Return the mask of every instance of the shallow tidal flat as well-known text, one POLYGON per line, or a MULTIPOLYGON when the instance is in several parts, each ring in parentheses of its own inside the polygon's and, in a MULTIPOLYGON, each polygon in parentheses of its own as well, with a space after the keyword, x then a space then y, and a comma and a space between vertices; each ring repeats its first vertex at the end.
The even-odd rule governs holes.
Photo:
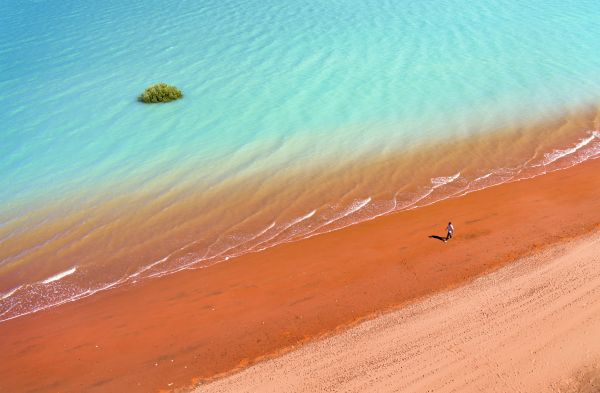
POLYGON ((382 217, 337 231, 253 253, 204 269, 182 272, 128 287, 99 293, 92 297, 0 324, 0 334, 8 339, 1 355, 0 380, 7 391, 95 389, 109 391, 126 387, 134 392, 188 386, 196 381, 229 372, 361 320, 408 303, 433 292, 458 286, 476 277, 550 245, 594 230, 600 223, 598 160, 591 160, 566 170, 486 189, 431 205, 382 217), (441 232, 448 216, 457 228, 456 236, 449 245, 427 237, 441 232))
POLYGON ((133 285, 141 280, 163 276, 181 270, 206 267, 254 252, 336 230, 384 215, 420 207, 496 185, 521 180, 566 168, 596 157, 600 153, 599 114, 595 107, 590 106, 576 114, 566 114, 535 123, 497 130, 492 133, 426 144, 409 151, 385 153, 363 157, 360 161, 344 161, 302 172, 285 171, 252 178, 233 178, 207 190, 198 190, 181 185, 161 189, 146 188, 76 208, 54 205, 8 223, 0 230, 5 237, 0 256, 10 263, 2 268, 4 293, 0 301, 0 320, 6 320, 118 287, 133 285), (432 173, 445 173, 450 176, 431 178, 432 173), (18 230, 26 227, 34 227, 28 231, 18 230))

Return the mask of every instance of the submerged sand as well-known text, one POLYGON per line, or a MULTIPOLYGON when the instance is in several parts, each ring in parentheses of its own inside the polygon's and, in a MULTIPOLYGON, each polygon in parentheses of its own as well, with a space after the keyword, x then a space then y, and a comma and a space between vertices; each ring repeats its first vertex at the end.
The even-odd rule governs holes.
POLYGON ((200 387, 193 392, 367 392, 547 392, 600 391, 595 367, 600 366, 600 232, 586 239, 559 246, 516 262, 460 288, 433 296, 403 309, 363 323, 340 334, 308 345, 292 353, 261 363, 229 377, 200 387))

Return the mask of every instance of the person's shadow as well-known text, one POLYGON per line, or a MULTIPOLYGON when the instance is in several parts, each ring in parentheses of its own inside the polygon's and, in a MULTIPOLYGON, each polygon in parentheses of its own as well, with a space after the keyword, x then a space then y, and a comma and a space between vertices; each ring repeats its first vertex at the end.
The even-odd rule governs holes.
POLYGON ((441 241, 446 241, 446 238, 444 237, 439 236, 435 235, 430 235, 429 238, 433 238, 441 241))

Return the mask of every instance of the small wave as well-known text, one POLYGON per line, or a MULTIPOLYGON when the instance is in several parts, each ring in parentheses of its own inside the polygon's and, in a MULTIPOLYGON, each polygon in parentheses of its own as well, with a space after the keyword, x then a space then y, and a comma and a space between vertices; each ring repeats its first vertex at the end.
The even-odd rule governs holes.
POLYGON ((8 298, 14 294, 16 292, 23 287, 22 285, 17 287, 16 287, 11 290, 10 290, 4 294, 0 295, 0 300, 3 300, 8 298))
POLYGON ((595 139, 598 138, 600 139, 600 132, 596 131, 593 131, 590 136, 581 140, 574 146, 570 148, 566 149, 559 149, 552 151, 554 152, 544 154, 544 158, 543 165, 548 165, 564 157, 572 154, 576 152, 587 145, 595 139))
POLYGON ((335 217, 328 220, 323 223, 312 230, 306 233, 301 234, 298 238, 307 238, 322 233, 317 231, 321 229, 328 226, 333 223, 342 219, 360 210, 366 206, 372 201, 371 197, 361 200, 354 201, 349 207, 340 214, 335 217))
MULTIPOLYGON (((218 253, 210 257, 211 258, 215 258, 220 256, 232 250, 240 247, 260 237, 266 233, 270 230, 275 227, 276 223, 272 222, 269 226, 262 230, 257 234, 252 236, 246 240, 242 241, 242 242, 229 247, 218 253)), ((230 257, 225 257, 228 258, 230 257)))
MULTIPOLYGON (((189 260, 183 263, 174 269, 166 271, 158 271, 148 275, 144 278, 155 278, 178 272, 183 270, 187 270, 197 268, 203 268, 207 266, 198 266, 199 263, 205 261, 212 261, 214 263, 221 261, 226 261, 243 254, 261 251, 279 243, 265 245, 290 228, 310 218, 316 214, 316 209, 304 215, 296 218, 284 225, 272 235, 256 244, 240 252, 229 255, 222 255, 227 252, 258 239, 267 233, 272 229, 276 227, 276 222, 273 222, 268 226, 257 234, 246 240, 219 253, 209 257, 207 255, 208 251, 203 256, 197 257, 193 257, 189 260)), ((145 271, 150 269, 148 267, 142 270, 145 271)))
POLYGON ((432 178, 431 181, 434 190, 440 187, 453 182, 460 177, 461 173, 462 172, 459 172, 455 174, 456 175, 445 177, 440 177, 432 178))
POLYGON ((312 210, 312 211, 301 217, 296 221, 292 223, 294 224, 300 222, 312 217, 316 212, 316 210, 312 210))
POLYGON ((493 175, 494 173, 492 172, 487 174, 486 174, 482 176, 478 177, 474 180, 475 182, 486 179, 493 175))
POLYGON ((44 284, 47 284, 61 279, 72 274, 76 272, 77 267, 74 267, 66 271, 64 271, 48 278, 41 282, 44 284))
POLYGON ((1 313, 0 314, 0 318, 11 311, 18 303, 14 303, 16 304, 13 304, 7 309, 1 313))
MULTIPOLYGON (((34 313, 75 301, 94 295, 96 293, 116 287, 127 282, 127 277, 124 277, 118 280, 92 289, 90 288, 81 291, 63 299, 55 301, 51 301, 47 303, 31 309, 26 309, 16 313, 7 317, 3 317, 12 310, 23 305, 20 301, 13 303, 5 310, 0 315, 0 323, 34 313)), ((44 284, 59 280, 63 277, 72 273, 65 274, 64 273, 75 271, 76 266, 68 271, 56 275, 41 283, 44 284), (63 276, 59 278, 53 279, 62 274, 64 274, 63 276), (51 282, 47 280, 54 279, 51 282)))
MULTIPOLYGON (((416 197, 411 201, 405 204, 400 210, 407 210, 414 209, 418 207, 422 207, 424 205, 419 205, 419 203, 427 198, 432 195, 435 190, 443 186, 451 183, 458 179, 461 175, 461 171, 452 176, 431 178, 431 182, 432 186, 426 190, 423 194, 416 197)), ((437 200, 434 201, 425 205, 428 205, 439 201, 437 200)))
POLYGON ((356 212, 360 210, 366 206, 371 202, 372 198, 368 196, 368 198, 362 200, 358 200, 352 203, 349 208, 348 208, 340 215, 332 219, 328 220, 322 225, 319 227, 321 228, 331 224, 356 212))
POLYGON ((137 271, 129 276, 131 277, 129 278, 134 278, 157 265, 162 263, 166 261, 172 254, 172 253, 148 265, 141 268, 137 271))
POLYGON ((259 251, 264 249, 267 247, 259 248, 258 247, 263 245, 274 239, 282 233, 294 226, 310 218, 316 214, 316 209, 311 211, 303 216, 297 218, 286 224, 278 231, 273 235, 257 244, 250 248, 248 251, 259 251))

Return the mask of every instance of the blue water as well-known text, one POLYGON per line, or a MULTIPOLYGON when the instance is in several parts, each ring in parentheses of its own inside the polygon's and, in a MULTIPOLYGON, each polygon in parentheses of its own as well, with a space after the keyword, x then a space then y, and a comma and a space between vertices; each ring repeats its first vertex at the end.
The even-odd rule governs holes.
MULTIPOLYGON (((238 228, 238 217, 252 216, 235 199, 209 198, 208 193, 226 189, 229 196, 245 183, 244 192, 275 177, 283 181, 299 174, 308 177, 332 165, 349 164, 382 154, 400 154, 423 145, 491 133, 498 129, 599 103, 600 94, 600 1, 407 1, 160 1, 139 2, 37 1, 3 1, 0 5, 0 158, 0 246, 0 293, 36 282, 77 265, 77 274, 85 274, 86 247, 79 249, 78 260, 44 258, 44 247, 60 251, 59 239, 85 220, 75 217, 69 225, 50 226, 55 220, 129 198, 133 209, 140 198, 168 197, 174 188, 180 192, 151 212, 159 213, 183 198, 188 202, 196 194, 199 206, 214 213, 207 219, 178 219, 194 230, 187 242, 206 232, 207 245, 219 241, 230 228, 238 228), (144 105, 135 100, 146 86, 163 81, 182 88, 184 99, 164 105, 144 105), (26 240, 36 230, 36 240, 26 240)), ((103 278, 103 285, 154 261, 123 262, 117 258, 112 263, 127 267, 103 278)), ((319 210, 339 197, 325 192, 297 204, 319 210)), ((347 204, 337 210, 349 211, 367 198, 348 185, 347 204)), ((97 227, 118 222, 120 213, 97 213, 97 227)), ((260 218, 265 226, 282 218, 266 207, 260 218)), ((92 275, 103 275, 101 266, 78 278, 95 288, 92 275)), ((295 199, 282 191, 280 196, 265 192, 260 201, 295 199)), ((442 179, 455 174, 432 170, 426 178, 442 179)), ((288 214, 298 218, 312 209, 299 209, 288 214)), ((165 255, 181 245, 160 246, 165 255)), ((358 172, 347 184, 363 182, 358 172)), ((126 253, 129 243, 110 250, 126 253)), ((393 194, 400 187, 395 183, 388 191, 393 194)))

